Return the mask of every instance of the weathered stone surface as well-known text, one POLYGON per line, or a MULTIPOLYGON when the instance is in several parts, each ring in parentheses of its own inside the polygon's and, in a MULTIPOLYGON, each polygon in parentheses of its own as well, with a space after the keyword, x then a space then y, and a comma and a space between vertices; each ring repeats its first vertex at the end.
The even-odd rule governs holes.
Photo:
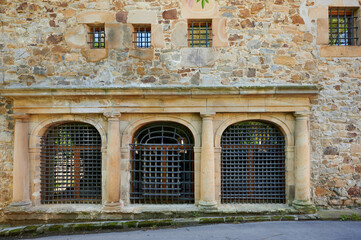
POLYGON ((288 67, 292 67, 296 65, 296 59, 292 57, 284 56, 277 56, 275 57, 274 58, 274 63, 276 64, 288 66, 288 67))
POLYGON ((188 45, 188 40, 187 35, 188 37, 187 23, 183 21, 180 21, 175 24, 172 31, 172 42, 174 46, 179 47, 187 47, 188 45))
POLYGON ((77 27, 67 32, 66 32, 64 37, 67 44, 70 48, 86 48, 87 46, 87 28, 81 25, 77 27))
POLYGON ((358 187, 353 187, 348 190, 348 194, 351 196, 356 196, 360 195, 360 188, 358 187))
POLYGON ((165 46, 165 44, 163 30, 162 26, 159 24, 152 24, 151 27, 152 34, 151 35, 151 43, 154 48, 164 48, 165 46))
POLYGON ((209 66, 213 65, 218 58, 218 52, 215 50, 211 48, 186 48, 181 50, 181 66, 184 67, 194 67, 194 66, 198 67, 202 67, 209 66))
POLYGON ((57 44, 63 41, 63 36, 61 35, 55 35, 51 34, 47 39, 47 41, 46 39, 47 44, 51 45, 52 44, 57 44))
POLYGON ((111 12, 105 11, 87 11, 89 12, 84 12, 77 15, 77 22, 80 23, 90 24, 103 23, 110 23, 115 21, 115 14, 111 12))
POLYGON ((83 56, 86 58, 87 62, 97 62, 107 58, 108 56, 108 49, 82 49, 81 51, 83 56))
POLYGON ((166 19, 178 19, 177 14, 177 9, 170 9, 172 10, 167 10, 162 13, 163 18, 166 19))
POLYGON ((122 23, 127 23, 128 13, 129 12, 122 11, 121 12, 117 12, 116 15, 116 21, 122 23))
POLYGON ((138 59, 147 60, 153 60, 154 56, 154 50, 152 49, 134 49, 129 51, 129 57, 138 58, 138 59))
POLYGON ((156 11, 140 10, 133 10, 128 12, 128 18, 127 22, 129 23, 136 24, 157 24, 157 13, 156 11))
POLYGON ((106 38, 105 47, 109 49, 118 49, 123 47, 122 40, 122 24, 118 23, 106 23, 105 26, 105 33, 107 37, 106 38))

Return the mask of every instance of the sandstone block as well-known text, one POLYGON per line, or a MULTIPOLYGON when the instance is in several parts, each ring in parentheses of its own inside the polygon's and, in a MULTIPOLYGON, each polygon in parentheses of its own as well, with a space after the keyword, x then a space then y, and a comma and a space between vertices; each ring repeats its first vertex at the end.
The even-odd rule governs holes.
POLYGON ((252 4, 251 8, 251 12, 252 14, 256 14, 262 10, 265 6, 263 3, 255 3, 253 4, 252 4))
POLYGON ((345 166, 341 166, 341 172, 345 174, 349 174, 354 172, 354 167, 351 165, 343 165, 345 166))
POLYGON ((177 47, 187 47, 188 45, 188 38, 187 23, 184 21, 179 21, 181 22, 177 22, 174 26, 171 35, 171 40, 173 45, 177 47))
POLYGON ((361 144, 352 144, 351 147, 351 153, 354 154, 360 154, 361 152, 361 144))
POLYGON ((64 37, 67 44, 70 48, 86 48, 87 46, 87 29, 85 26, 81 25, 80 25, 71 30, 66 33, 64 37))
POLYGON ((108 57, 108 49, 82 49, 82 54, 86 59, 89 62, 97 62, 102 60, 108 57))
POLYGON ((326 189, 318 187, 315 189, 315 192, 316 196, 320 197, 329 195, 330 193, 330 191, 326 189))
POLYGON ((293 25, 294 24, 304 24, 304 22, 303 18, 299 15, 297 15, 299 14, 295 15, 291 17, 293 25))
POLYGON ((151 43, 152 47, 157 48, 164 48, 165 46, 164 35, 162 25, 158 24, 152 24, 151 29, 152 34, 151 35, 151 43))
POLYGON ((85 12, 78 15, 77 16, 77 22, 80 23, 88 24, 101 23, 107 23, 114 22, 115 20, 115 15, 112 13, 108 11, 88 11, 90 12, 85 12))
POLYGON ((209 66, 213 65, 218 58, 218 53, 215 49, 211 48, 185 48, 181 50, 181 66, 184 67, 202 67, 209 66))
POLYGON ((212 20, 212 24, 213 42, 213 47, 227 47, 228 45, 228 38, 226 28, 227 23, 227 19, 225 18, 215 18, 212 20))
POLYGON ((327 6, 324 6, 320 7, 322 6, 319 7, 309 8, 308 13, 310 19, 324 18, 324 19, 328 18, 328 10, 327 6))
POLYGON ((360 188, 358 187, 352 187, 348 190, 348 194, 351 196, 359 196, 360 194, 360 188))
POLYGON ((128 15, 128 19, 127 21, 128 23, 137 24, 156 24, 158 23, 157 18, 157 13, 156 11, 144 10, 132 10, 134 11, 129 11, 128 15))
POLYGON ((290 67, 292 67, 296 65, 296 63, 297 63, 295 58, 294 57, 284 56, 275 56, 274 59, 273 58, 275 64, 284 65, 290 67))
POLYGON ((74 16, 75 16, 76 12, 76 10, 72 8, 68 8, 64 11, 63 12, 63 16, 66 18, 70 18, 74 16))
POLYGON ((361 46, 321 46, 320 53, 321 57, 361 57, 361 46))
POLYGON ((162 13, 163 18, 166 19, 178 19, 177 14, 177 9, 170 9, 172 10, 167 10, 162 13))
POLYGON ((127 23, 128 13, 129 12, 122 11, 121 12, 117 12, 116 15, 116 21, 122 23, 127 23))
POLYGON ((129 51, 129 57, 132 57, 144 60, 153 60, 154 56, 154 49, 134 49, 129 51))
POLYGON ((105 26, 105 32, 106 36, 105 43, 105 47, 111 49, 118 49, 122 47, 122 36, 121 38, 122 30, 122 24, 118 23, 106 23, 105 26))
POLYGON ((328 18, 320 18, 318 19, 317 20, 317 35, 316 44, 319 45, 328 45, 329 43, 329 28, 328 24, 329 24, 328 18))

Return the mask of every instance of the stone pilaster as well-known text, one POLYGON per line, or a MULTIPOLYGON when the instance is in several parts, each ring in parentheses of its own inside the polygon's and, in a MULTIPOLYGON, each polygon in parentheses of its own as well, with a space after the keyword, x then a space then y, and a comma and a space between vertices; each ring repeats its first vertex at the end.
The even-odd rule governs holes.
POLYGON ((216 113, 201 113, 202 121, 202 137, 201 160, 201 168, 200 195, 200 199, 199 204, 201 208, 208 209, 215 209, 217 204, 215 196, 215 170, 214 147, 213 117, 216 113))
POLYGON ((13 116, 15 120, 14 143, 14 155, 13 178, 13 200, 10 206, 13 207, 26 207, 31 205, 30 198, 29 172, 30 165, 29 162, 29 115, 25 114, 14 114, 13 116))
POLYGON ((309 119, 310 112, 297 112, 294 114, 295 118, 295 181, 295 199, 293 202, 294 207, 298 209, 303 212, 314 212, 315 208, 310 201, 310 145, 309 119))
POLYGON ((106 184, 106 199, 103 211, 118 211, 122 209, 123 204, 120 197, 121 195, 121 187, 120 182, 121 178, 120 171, 120 162, 121 158, 120 145, 120 121, 121 113, 108 112, 103 114, 108 118, 107 150, 107 161, 106 184))

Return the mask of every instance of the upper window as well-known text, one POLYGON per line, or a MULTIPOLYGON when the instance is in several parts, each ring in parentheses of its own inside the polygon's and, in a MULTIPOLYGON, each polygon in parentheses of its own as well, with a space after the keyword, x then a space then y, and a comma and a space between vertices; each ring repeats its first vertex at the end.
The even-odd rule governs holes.
POLYGON ((191 47, 212 47, 212 20, 189 20, 188 23, 188 46, 191 47))
POLYGON ((329 9, 329 45, 348 46, 357 45, 358 41, 358 33, 357 35, 358 29, 356 24, 357 22, 357 9, 353 8, 346 8, 337 7, 329 9))
POLYGON ((92 125, 81 123, 66 123, 68 124, 57 125, 50 127, 41 139, 41 204, 63 204, 67 203, 71 204, 86 203, 101 203, 102 195, 101 182, 102 167, 101 137, 96 129, 92 125))
POLYGON ((133 30, 134 28, 133 35, 133 42, 135 47, 138 48, 150 48, 151 46, 151 25, 149 24, 145 24, 147 25, 133 25, 133 30))
POLYGON ((88 44, 89 44, 91 49, 104 48, 105 48, 105 34, 104 25, 99 25, 95 26, 89 26, 89 33, 88 31, 89 39, 88 44))

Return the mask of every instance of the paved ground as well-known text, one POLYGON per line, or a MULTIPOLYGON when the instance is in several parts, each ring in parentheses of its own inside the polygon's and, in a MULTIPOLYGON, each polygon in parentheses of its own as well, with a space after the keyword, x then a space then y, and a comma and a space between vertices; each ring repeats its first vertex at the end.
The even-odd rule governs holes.
POLYGON ((297 221, 295 222, 266 222, 254 223, 232 224, 224 224, 200 226, 189 227, 185 227, 174 229, 146 230, 141 230, 129 232, 120 232, 80 235, 43 237, 37 239, 58 240, 116 240, 142 240, 146 239, 167 240, 240 240, 290 240, 344 240, 361 240, 361 222, 321 221, 297 221))

